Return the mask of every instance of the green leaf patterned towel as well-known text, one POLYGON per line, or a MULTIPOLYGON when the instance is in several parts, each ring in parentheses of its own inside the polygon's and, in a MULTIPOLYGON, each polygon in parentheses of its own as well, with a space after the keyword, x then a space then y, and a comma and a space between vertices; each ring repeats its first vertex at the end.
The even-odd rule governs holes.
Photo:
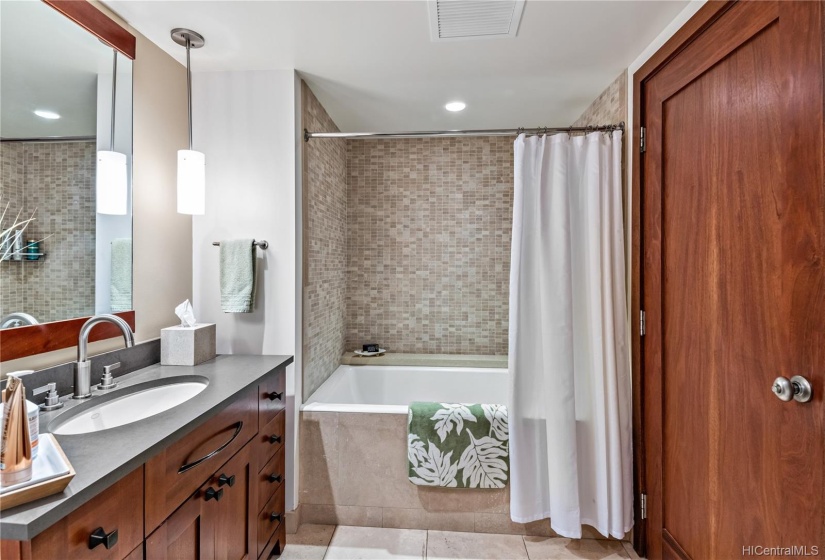
POLYGON ((459 404, 424 402, 412 402, 409 407, 408 428, 408 446, 409 480, 415 485, 460 488, 505 488, 509 477, 509 438, 507 409, 504 405, 482 404, 459 404))

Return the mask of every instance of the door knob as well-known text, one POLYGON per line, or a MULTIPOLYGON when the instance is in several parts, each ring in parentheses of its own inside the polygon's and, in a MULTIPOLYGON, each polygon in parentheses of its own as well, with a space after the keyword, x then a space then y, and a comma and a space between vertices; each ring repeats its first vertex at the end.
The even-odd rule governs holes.
POLYGON ((810 382, 803 377, 798 375, 793 377, 789 380, 781 376, 775 379, 772 390, 777 397, 781 400, 787 402, 793 399, 801 403, 810 401, 812 397, 812 388, 810 382))

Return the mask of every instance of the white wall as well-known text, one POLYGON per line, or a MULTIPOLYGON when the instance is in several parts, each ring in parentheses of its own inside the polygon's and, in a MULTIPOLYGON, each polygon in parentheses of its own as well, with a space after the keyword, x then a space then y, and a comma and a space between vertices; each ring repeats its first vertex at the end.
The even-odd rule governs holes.
MULTIPOLYGON (((193 306, 198 322, 217 323, 217 352, 223 354, 283 354, 296 356, 296 363, 288 368, 288 411, 287 434, 294 434, 296 403, 295 371, 300 371, 300 300, 299 225, 297 217, 300 201, 296 163, 299 144, 297 112, 300 97, 296 92, 297 77, 294 70, 200 73, 193 74, 193 147, 206 155, 206 214, 193 218, 193 306), (211 242, 245 237, 269 241, 267 251, 258 249, 257 293, 254 311, 248 314, 224 314, 220 307, 219 270, 219 250, 211 242)), ((286 458, 288 479, 296 482, 295 453, 296 438, 289 435, 286 458)), ((293 488, 287 488, 287 509, 294 509, 296 493, 293 488)))

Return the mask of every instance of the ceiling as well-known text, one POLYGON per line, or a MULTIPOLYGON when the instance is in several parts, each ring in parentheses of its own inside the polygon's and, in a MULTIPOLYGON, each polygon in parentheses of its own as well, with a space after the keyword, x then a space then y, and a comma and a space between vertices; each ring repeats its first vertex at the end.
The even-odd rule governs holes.
POLYGON ((192 72, 296 68, 343 131, 392 131, 467 128, 511 128, 521 126, 563 126, 571 124, 598 94, 622 72, 687 4, 687 0, 661 1, 526 1, 517 38, 431 42, 426 0, 386 1, 104 0, 106 4, 136 29, 180 61, 185 61, 185 50, 170 39, 169 32, 174 27, 188 27, 206 36, 206 47, 192 53, 192 72), (468 107, 461 113, 447 113, 443 104, 453 100, 465 101, 468 107))
MULTIPOLYGON (((56 136, 95 136, 97 112, 97 73, 111 74, 112 50, 88 32, 42 2, 33 0, 5 1, 0 2, 0 120, 0 136, 7 138, 26 138, 56 136), (38 108, 58 113, 62 118, 54 120, 43 119, 32 112, 38 108)), ((122 56, 119 64, 130 65, 122 56)))

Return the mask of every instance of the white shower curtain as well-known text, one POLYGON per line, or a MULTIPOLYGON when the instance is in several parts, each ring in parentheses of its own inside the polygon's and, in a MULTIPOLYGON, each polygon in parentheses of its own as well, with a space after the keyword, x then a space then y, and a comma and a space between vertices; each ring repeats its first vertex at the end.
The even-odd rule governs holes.
POLYGON ((515 142, 515 186, 510 288, 509 359, 510 384, 511 518, 522 523, 548 518, 553 529, 562 536, 581 538, 581 524, 591 525, 605 536, 622 537, 632 526, 631 386, 629 371, 621 181, 621 130, 610 133, 597 132, 571 138, 566 134, 540 137, 520 135, 515 142))

